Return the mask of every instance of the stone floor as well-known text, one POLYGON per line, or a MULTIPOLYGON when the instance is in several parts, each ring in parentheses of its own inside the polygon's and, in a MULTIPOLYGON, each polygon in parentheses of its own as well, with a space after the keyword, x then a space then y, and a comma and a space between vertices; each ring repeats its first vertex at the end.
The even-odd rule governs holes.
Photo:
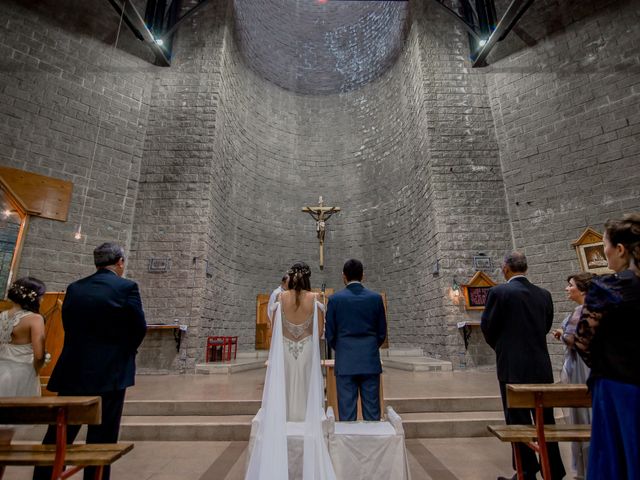
MULTIPOLYGON (((137 441, 133 451, 113 465, 112 480, 239 480, 243 478, 247 442, 235 441, 207 442, 182 441, 178 442, 158 441, 137 441)), ((410 439, 406 441, 412 478, 431 480, 493 480, 499 475, 511 475, 510 448, 492 437, 474 438, 436 438, 410 439)), ((261 399, 264 369, 229 375, 138 375, 136 386, 129 389, 126 400, 208 400, 261 399)), ((492 396, 499 395, 495 372, 485 370, 442 372, 412 372, 388 369, 383 376, 385 398, 492 396)), ((5 474, 4 480, 28 480, 31 475, 31 467, 9 467, 5 474)), ((568 444, 561 444, 566 470, 570 470, 570 448, 568 444)), ((81 479, 79 474, 72 479, 81 479)))

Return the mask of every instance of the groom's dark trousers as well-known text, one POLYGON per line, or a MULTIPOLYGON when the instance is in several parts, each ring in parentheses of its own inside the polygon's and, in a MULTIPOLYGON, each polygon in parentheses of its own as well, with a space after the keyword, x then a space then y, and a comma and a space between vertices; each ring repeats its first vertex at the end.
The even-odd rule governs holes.
MULTIPOLYGON (((62 317, 65 334, 63 349, 50 378, 48 389, 61 395, 80 396, 100 396, 102 400, 102 421, 100 425, 88 426, 87 443, 113 443, 117 442, 126 389, 134 384, 136 352, 146 333, 146 324, 138 287, 135 282, 122 278, 108 269, 98 269, 95 273, 68 286, 62 308, 62 317)), ((51 467, 35 467, 33 480, 51 479, 51 467)), ((56 426, 51 424, 43 440, 43 444, 55 444, 56 426)), ((68 426, 68 443, 73 441, 79 430, 78 426, 68 426)), ((89 467, 84 469, 84 480, 93 479, 95 468, 89 467)), ((109 480, 110 468, 105 466, 102 480, 109 480)))
POLYGON ((339 421, 356 421, 358 394, 361 399, 364 420, 377 421, 381 419, 380 404, 380 375, 382 371, 380 360, 379 349, 386 337, 386 320, 383 300, 379 294, 367 289, 360 282, 352 282, 345 288, 330 297, 327 309, 325 328, 326 341, 335 351, 335 367, 339 421))

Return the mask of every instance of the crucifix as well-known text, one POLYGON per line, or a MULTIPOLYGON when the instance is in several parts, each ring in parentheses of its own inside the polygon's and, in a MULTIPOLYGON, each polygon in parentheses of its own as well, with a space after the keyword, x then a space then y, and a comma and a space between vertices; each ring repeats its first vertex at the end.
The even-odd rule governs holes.
POLYGON ((340 207, 328 207, 324 206, 322 196, 319 196, 319 206, 303 207, 302 211, 310 214, 316 222, 316 230, 318 239, 320 243, 320 259, 319 264, 320 270, 323 270, 324 264, 324 251, 323 249, 325 236, 326 222, 333 214, 340 211, 340 207))

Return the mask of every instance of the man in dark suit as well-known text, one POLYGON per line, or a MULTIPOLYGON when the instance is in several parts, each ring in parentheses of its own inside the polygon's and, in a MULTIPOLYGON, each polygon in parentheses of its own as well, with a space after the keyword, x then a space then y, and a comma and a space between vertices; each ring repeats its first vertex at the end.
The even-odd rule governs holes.
POLYGON ((382 296, 365 288, 361 283, 363 276, 363 266, 360 261, 353 259, 344 263, 342 279, 347 287, 331 296, 328 303, 325 326, 325 334, 328 345, 335 350, 335 368, 339 416, 341 421, 355 421, 357 414, 357 398, 360 393, 364 420, 377 421, 381 419, 380 404, 380 375, 382 371, 379 350, 386 337, 386 320, 382 296))
MULTIPOLYGON (((527 262, 525 255, 518 252, 513 252, 505 257, 502 267, 502 271, 507 283, 496 286, 490 290, 481 322, 481 328, 487 342, 496 352, 497 364, 497 371, 506 424, 532 424, 533 411, 528 409, 506 409, 506 385, 524 383, 550 383, 554 381, 551 362, 548 352, 546 336, 552 326, 553 318, 553 304, 551 294, 546 290, 534 285, 526 278, 527 262)), ((540 468, 534 452, 523 444, 518 444, 526 480, 536 479, 536 473, 540 468)), ((562 479, 566 473, 561 459, 557 443, 547 443, 553 480, 562 479)), ((555 423, 552 408, 544 411, 545 423, 555 423)))
MULTIPOLYGON (((88 427, 86 443, 117 443, 126 388, 134 384, 135 370, 135 356, 146 332, 146 324, 138 287, 135 282, 123 278, 125 261, 123 248, 114 243, 105 243, 94 249, 94 259, 97 269, 95 273, 68 286, 62 308, 62 318, 65 335, 62 352, 53 371, 47 388, 62 395, 96 395, 102 398, 102 424, 88 427)), ((56 426, 51 424, 43 440, 43 444, 56 444, 56 426)), ((50 479, 51 467, 37 467, 34 472, 34 479, 50 479)), ((68 426, 67 443, 73 443, 80 426, 68 426)), ((84 480, 93 478, 95 468, 84 468, 84 480)), ((105 467, 103 479, 109 480, 110 468, 105 467)))

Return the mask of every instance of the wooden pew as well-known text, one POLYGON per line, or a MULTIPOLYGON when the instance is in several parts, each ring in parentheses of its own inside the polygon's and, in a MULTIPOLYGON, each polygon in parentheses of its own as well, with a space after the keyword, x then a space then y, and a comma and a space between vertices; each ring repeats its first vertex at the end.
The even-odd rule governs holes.
POLYGON ((97 466, 95 480, 101 480, 104 466, 110 465, 133 448, 132 443, 104 444, 88 444, 66 445, 67 425, 95 425, 101 423, 101 397, 74 397, 55 396, 53 397, 12 397, 0 398, 0 424, 28 424, 57 424, 56 445, 38 445, 13 443, 0 445, 0 466, 53 466, 52 480, 65 479, 88 466, 97 466), (64 465, 73 465, 74 467, 64 471, 64 465))
POLYGON ((528 408, 535 409, 535 425, 488 425, 488 430, 503 442, 510 442, 515 453, 516 467, 519 479, 523 479, 523 472, 519 449, 515 448, 515 443, 523 443, 539 454, 544 478, 552 478, 546 442, 577 441, 590 441, 591 425, 545 425, 543 418, 543 409, 557 407, 591 407, 591 398, 586 385, 580 384, 508 384, 507 389, 507 407, 512 408, 528 408))

